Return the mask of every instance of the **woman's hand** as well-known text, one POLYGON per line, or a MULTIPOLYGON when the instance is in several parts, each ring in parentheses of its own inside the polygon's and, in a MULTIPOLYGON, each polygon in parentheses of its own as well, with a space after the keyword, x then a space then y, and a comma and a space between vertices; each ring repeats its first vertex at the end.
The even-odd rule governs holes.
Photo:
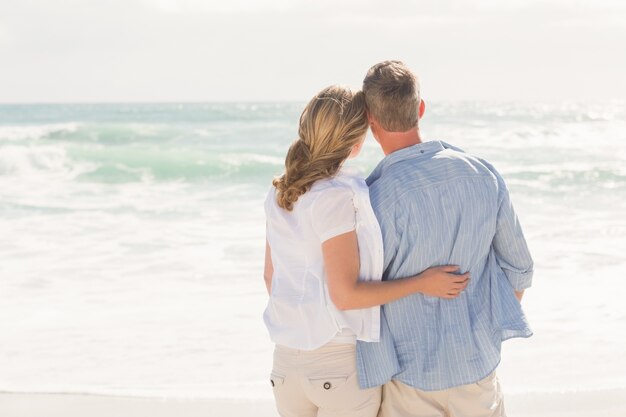
POLYGON ((429 296, 450 299, 458 297, 467 286, 471 277, 469 273, 461 274, 454 274, 461 269, 457 266, 448 266, 442 266, 432 267, 417 275, 415 279, 419 282, 419 292, 429 296))

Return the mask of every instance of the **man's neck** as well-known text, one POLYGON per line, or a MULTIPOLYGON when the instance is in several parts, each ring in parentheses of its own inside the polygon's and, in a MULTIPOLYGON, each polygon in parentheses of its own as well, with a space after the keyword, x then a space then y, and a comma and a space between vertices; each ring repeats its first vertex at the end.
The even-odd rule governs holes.
POLYGON ((415 128, 405 132, 382 132, 379 135, 379 142, 385 155, 388 155, 401 149, 422 143, 419 128, 415 128))

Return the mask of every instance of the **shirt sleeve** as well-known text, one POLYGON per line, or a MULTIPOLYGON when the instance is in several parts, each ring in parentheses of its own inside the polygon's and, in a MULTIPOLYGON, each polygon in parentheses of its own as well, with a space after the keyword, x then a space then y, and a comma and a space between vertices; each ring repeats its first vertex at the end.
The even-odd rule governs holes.
POLYGON ((272 185, 268 191, 266 198, 264 202, 264 209, 266 216, 266 218, 269 214, 271 209, 272 202, 276 199, 276 188, 272 185))
POLYGON ((533 261, 528 248, 521 226, 510 199, 509 192, 504 181, 499 174, 495 172, 497 178, 499 190, 499 207, 497 221, 496 232, 493 241, 493 246, 495 250, 497 262, 504 272, 512 286, 515 290, 520 291, 530 287, 532 283, 533 271, 533 261))
POLYGON ((311 207, 312 224, 314 231, 322 242, 339 235, 355 230, 356 216, 354 202, 354 196, 352 190, 348 188, 338 187, 321 191, 311 207))

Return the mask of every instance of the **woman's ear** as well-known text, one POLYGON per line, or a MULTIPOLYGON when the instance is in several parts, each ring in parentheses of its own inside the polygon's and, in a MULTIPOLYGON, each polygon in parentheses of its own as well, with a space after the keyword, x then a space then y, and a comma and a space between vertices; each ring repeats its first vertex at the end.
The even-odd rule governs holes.
POLYGON ((360 152, 362 148, 364 141, 365 140, 361 140, 361 141, 354 145, 353 146, 351 150, 351 152, 348 158, 353 158, 359 155, 360 152))

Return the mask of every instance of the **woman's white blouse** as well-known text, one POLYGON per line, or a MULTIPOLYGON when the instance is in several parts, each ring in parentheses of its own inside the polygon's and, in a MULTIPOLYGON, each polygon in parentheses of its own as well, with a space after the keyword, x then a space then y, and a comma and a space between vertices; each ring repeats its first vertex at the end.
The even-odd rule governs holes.
POLYGON ((359 247, 360 267, 359 280, 380 280, 383 272, 383 246, 380 228, 370 204, 368 188, 363 179, 340 172, 333 178, 316 181, 308 192, 299 197, 292 211, 283 210, 277 205, 274 186, 270 189, 265 204, 267 223, 266 235, 271 249, 271 257, 274 270, 269 301, 264 314, 264 320, 273 342, 295 349, 313 350, 331 341, 339 334, 354 333, 357 339, 371 342, 379 340, 380 326, 380 307, 375 307, 356 310, 340 311, 333 304, 329 295, 321 245, 325 240, 356 229, 359 247))

